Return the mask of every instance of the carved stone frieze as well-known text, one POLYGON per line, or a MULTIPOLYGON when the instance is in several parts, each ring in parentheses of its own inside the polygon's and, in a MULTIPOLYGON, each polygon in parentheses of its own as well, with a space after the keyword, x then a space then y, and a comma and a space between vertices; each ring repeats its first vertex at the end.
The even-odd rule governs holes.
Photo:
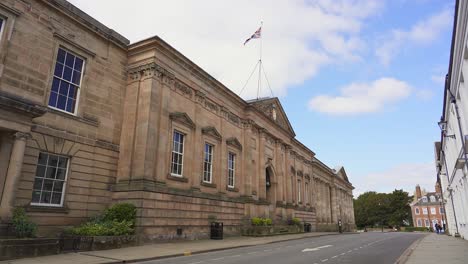
POLYGON ((175 85, 176 90, 180 92, 186 96, 190 98, 191 98, 193 93, 192 89, 183 83, 179 81, 177 81, 176 80, 175 85))
POLYGON ((137 80, 141 78, 146 77, 156 76, 157 78, 161 78, 164 76, 169 80, 167 81, 174 80, 174 74, 173 74, 164 68, 154 62, 151 62, 143 65, 138 65, 134 67, 130 67, 128 70, 129 78, 132 80, 137 80))
POLYGON ((212 112, 217 113, 218 113, 219 108, 218 108, 217 104, 207 99, 205 99, 205 107, 212 112))

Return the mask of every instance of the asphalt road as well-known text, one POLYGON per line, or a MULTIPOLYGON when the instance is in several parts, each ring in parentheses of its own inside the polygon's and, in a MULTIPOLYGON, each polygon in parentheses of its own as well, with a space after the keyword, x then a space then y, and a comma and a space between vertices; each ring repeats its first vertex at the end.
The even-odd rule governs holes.
POLYGON ((169 258, 144 262, 140 262, 147 264, 153 263, 176 264, 232 264, 236 263, 261 264, 293 264, 336 263, 383 264, 390 263, 394 263, 412 243, 423 235, 410 233, 372 233, 338 235, 319 237, 315 237, 256 246, 219 251, 180 257, 169 258))

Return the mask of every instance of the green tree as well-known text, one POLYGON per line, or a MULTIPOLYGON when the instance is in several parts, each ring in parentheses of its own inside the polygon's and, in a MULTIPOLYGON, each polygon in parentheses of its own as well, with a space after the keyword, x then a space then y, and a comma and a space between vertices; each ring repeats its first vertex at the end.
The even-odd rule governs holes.
POLYGON ((408 204, 411 202, 411 198, 408 193, 401 190, 396 190, 393 192, 388 194, 386 193, 368 192, 361 194, 358 198, 354 200, 354 205, 356 225, 360 228, 368 226, 401 226, 406 224, 404 223, 412 223, 411 214, 411 210, 408 204))

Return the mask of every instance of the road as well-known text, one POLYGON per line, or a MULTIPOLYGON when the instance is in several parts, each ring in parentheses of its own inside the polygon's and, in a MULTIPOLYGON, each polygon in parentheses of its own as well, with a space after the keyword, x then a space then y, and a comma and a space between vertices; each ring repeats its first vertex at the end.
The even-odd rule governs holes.
POLYGON ((346 263, 373 264, 377 263, 381 264, 394 263, 411 244, 424 235, 409 233, 372 233, 338 235, 301 239, 263 245, 211 252, 200 254, 149 261, 140 263, 149 264, 157 264, 161 263, 168 264, 236 264, 242 263, 255 264, 269 264, 273 263, 282 264, 299 264, 346 263))

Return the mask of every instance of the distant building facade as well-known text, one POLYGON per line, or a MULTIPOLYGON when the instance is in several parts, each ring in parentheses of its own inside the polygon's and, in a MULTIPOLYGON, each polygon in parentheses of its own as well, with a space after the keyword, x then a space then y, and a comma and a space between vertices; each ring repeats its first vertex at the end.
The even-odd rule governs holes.
POLYGON ((448 230, 451 235, 468 238, 468 182, 467 178, 468 170, 468 147, 467 143, 468 127, 468 88, 465 83, 465 78, 468 78, 468 51, 467 47, 468 5, 468 1, 461 1, 457 0, 456 2, 454 23, 450 57, 449 68, 445 84, 442 116, 439 123, 441 130, 441 141, 435 143, 435 155, 437 171, 437 178, 441 183, 447 216, 448 230))
POLYGON ((446 227, 445 210, 443 204, 443 199, 440 186, 439 184, 436 184, 435 192, 422 193, 420 186, 418 184, 416 187, 414 199, 410 206, 412 211, 413 226, 418 227, 434 228, 436 223, 442 227, 446 227))
POLYGON ((226 233, 238 234, 244 220, 256 216, 270 217, 277 222, 295 217, 310 223, 316 231, 336 230, 339 219, 346 230, 354 229, 353 188, 343 167, 332 169, 316 158, 314 153, 295 138, 295 133, 278 99, 270 98, 246 101, 235 94, 161 39, 155 37, 131 44, 124 38, 64 0, 45 1, 5 0, 0 3, 0 186, 1 196, 0 215, 3 224, 8 222, 13 208, 22 206, 38 225, 42 234, 57 232, 68 226, 76 225, 101 212, 111 204, 126 201, 137 205, 137 232, 149 239, 195 238, 207 236, 209 223, 213 218, 224 223, 226 233))

